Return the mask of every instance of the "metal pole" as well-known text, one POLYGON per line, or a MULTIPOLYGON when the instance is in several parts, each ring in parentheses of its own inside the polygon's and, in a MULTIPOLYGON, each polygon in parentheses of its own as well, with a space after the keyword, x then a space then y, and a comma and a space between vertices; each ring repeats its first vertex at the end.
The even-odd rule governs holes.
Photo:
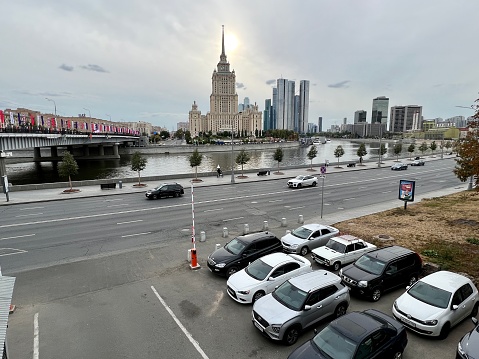
POLYGON ((45 98, 46 100, 51 101, 54 103, 54 104, 55 118, 57 114, 56 106, 56 103, 53 99, 45 98))
POLYGON ((109 117, 109 121, 111 122, 111 116, 108 114, 105 115, 109 117))
POLYGON ((233 184, 235 183, 234 174, 234 154, 233 137, 233 127, 232 125, 231 136, 231 172, 231 183, 233 184))
POLYGON ((324 196, 324 185, 325 175, 324 173, 322 177, 322 181, 321 198, 321 216, 320 218, 324 217, 323 216, 323 212, 324 196))
POLYGON ((379 137, 379 156, 378 167, 381 167, 381 159, 382 153, 381 155, 382 149, 381 145, 382 135, 382 124, 383 123, 379 122, 380 126, 379 137))
POLYGON ((87 111, 88 111, 89 115, 90 125, 90 130, 89 128, 90 132, 93 132, 91 126, 91 113, 89 109, 85 108, 82 108, 87 111))
POLYGON ((473 174, 472 176, 471 174, 470 179, 468 186, 468 190, 472 190, 473 188, 473 174))
POLYGON ((443 159, 444 146, 444 142, 442 139, 441 144, 441 159, 443 159))
POLYGON ((195 236, 195 225, 194 206, 194 192, 193 181, 191 184, 191 195, 192 213, 192 237, 193 249, 197 249, 196 248, 195 241, 196 243, 195 236))

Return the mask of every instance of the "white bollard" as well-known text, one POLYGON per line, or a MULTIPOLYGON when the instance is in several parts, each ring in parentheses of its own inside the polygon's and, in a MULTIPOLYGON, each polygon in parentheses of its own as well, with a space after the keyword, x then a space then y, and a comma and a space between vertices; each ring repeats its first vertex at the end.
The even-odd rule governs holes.
POLYGON ((205 231, 201 231, 200 234, 200 242, 205 242, 206 240, 206 236, 205 231))
POLYGON ((263 224, 263 230, 266 231, 269 229, 268 225, 268 221, 264 221, 263 224))
POLYGON ((249 232, 249 226, 248 224, 244 224, 244 227, 243 234, 248 234, 249 232))
POLYGON ((215 246, 215 250, 217 250, 221 248, 221 244, 216 244, 215 246))
POLYGON ((188 249, 187 260, 187 261, 191 263, 191 249, 188 249))
POLYGON ((303 224, 304 222, 304 220, 303 215, 299 215, 298 222, 299 224, 303 224))
POLYGON ((281 226, 283 227, 287 226, 287 223, 286 218, 282 218, 281 222, 281 226))
POLYGON ((227 227, 223 227, 223 238, 228 237, 228 231, 227 227))

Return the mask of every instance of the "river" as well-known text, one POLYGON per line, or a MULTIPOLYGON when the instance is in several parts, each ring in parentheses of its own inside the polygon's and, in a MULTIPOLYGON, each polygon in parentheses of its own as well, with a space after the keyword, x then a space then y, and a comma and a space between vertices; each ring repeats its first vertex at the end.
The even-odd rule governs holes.
MULTIPOLYGON (((131 155, 121 155, 120 160, 88 161, 78 161, 79 173, 71 179, 75 180, 110 179, 138 177, 137 173, 131 170, 131 155)), ((57 165, 51 162, 36 163, 30 162, 21 162, 19 163, 7 163, 6 167, 9 182, 14 185, 48 183, 66 180, 58 176, 57 165)), ((183 173, 194 173, 194 168, 189 167, 189 154, 157 154, 155 155, 143 155, 147 160, 146 168, 141 172, 141 176, 150 176, 169 175, 183 173)), ((334 155, 334 151, 339 144, 343 147, 345 154, 339 159, 341 162, 359 160, 356 153, 360 143, 334 139, 324 144, 317 145, 318 153, 312 164, 323 164, 327 159, 332 164, 338 160, 334 155)), ((229 170, 231 166, 231 152, 209 152, 201 146, 197 148, 203 156, 202 164, 198 167, 198 173, 215 171, 218 163, 223 170, 229 170)), ((274 149, 248 150, 251 158, 243 169, 277 168, 277 162, 273 160, 274 149)), ((279 166, 307 165, 312 162, 306 157, 310 147, 297 147, 293 148, 284 148, 284 157, 279 166)), ((367 155, 363 157, 365 160, 378 158, 379 141, 366 144, 367 155)), ((386 158, 393 156, 391 143, 385 143, 389 146, 387 154, 382 157, 386 158)), ((235 157, 240 150, 242 146, 235 146, 235 157)), ((241 171, 241 166, 235 165, 235 171, 241 171)), ((403 151, 405 156, 407 147, 403 144, 403 151)))

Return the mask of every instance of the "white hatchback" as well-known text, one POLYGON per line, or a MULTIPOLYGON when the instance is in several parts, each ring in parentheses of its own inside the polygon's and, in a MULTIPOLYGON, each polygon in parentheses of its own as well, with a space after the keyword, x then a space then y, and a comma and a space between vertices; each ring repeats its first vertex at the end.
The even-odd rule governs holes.
POLYGON ((237 302, 246 304, 254 302, 263 296, 273 291, 277 287, 289 279, 295 276, 312 271, 311 261, 298 255, 281 253, 273 253, 262 257, 249 264, 246 268, 230 276, 227 282, 227 292, 230 297, 237 302))
POLYGON ((305 224, 282 237, 281 240, 283 246, 283 250, 288 253, 293 253, 300 254, 304 256, 313 249, 324 245, 328 242, 330 238, 337 236, 339 234, 339 230, 333 227, 319 224, 305 224))
POLYGON ((443 339, 446 338, 451 328, 468 316, 477 316, 479 306, 478 295, 478 290, 469 278, 459 274, 447 271, 438 271, 423 278, 418 281, 412 286, 394 302, 392 310, 395 317, 408 328, 420 334, 431 336, 437 336, 443 339))

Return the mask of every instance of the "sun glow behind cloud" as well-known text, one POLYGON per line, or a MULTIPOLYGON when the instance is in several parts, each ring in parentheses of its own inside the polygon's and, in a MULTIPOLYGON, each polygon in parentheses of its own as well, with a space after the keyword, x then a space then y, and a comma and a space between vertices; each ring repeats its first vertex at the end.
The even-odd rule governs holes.
POLYGON ((238 41, 237 37, 233 34, 225 34, 225 50, 227 54, 230 53, 234 52, 235 50, 238 46, 238 41))

